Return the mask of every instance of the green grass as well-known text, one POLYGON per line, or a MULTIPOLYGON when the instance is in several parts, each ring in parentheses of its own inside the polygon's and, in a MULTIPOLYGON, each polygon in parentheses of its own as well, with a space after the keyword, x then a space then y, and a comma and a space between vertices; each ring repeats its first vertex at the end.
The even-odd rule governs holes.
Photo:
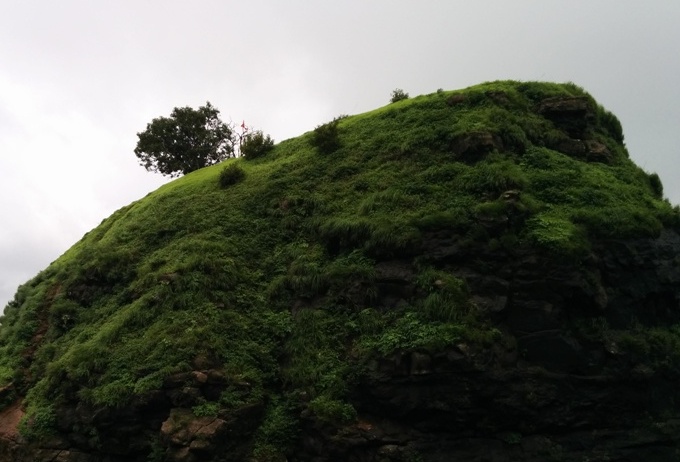
POLYGON ((256 159, 235 159, 191 173, 114 213, 39 275, 21 287, 5 310, 0 331, 0 385, 14 383, 37 419, 36 433, 46 433, 53 407, 61 405, 75 389, 78 399, 97 405, 116 407, 159 387, 168 374, 191 370, 197 358, 208 358, 236 382, 248 381, 248 390, 230 387, 219 401, 200 403, 195 409, 199 415, 214 415, 219 409, 266 401, 269 409, 256 435, 257 451, 270 455, 286 448, 295 435, 300 408, 307 407, 326 421, 350 421, 354 414, 346 397, 363 372, 366 359, 400 350, 440 350, 462 341, 489 344, 499 333, 471 304, 465 284, 446 268, 414 260, 425 234, 444 231, 468 245, 491 242, 499 249, 538 247, 548 254, 578 262, 588 253, 593 239, 654 236, 665 226, 679 226, 679 212, 661 198, 662 186, 628 159, 619 122, 576 85, 503 81, 405 99, 367 113, 334 119, 330 148, 308 133, 280 144, 256 159), (586 96, 592 103, 598 119, 589 127, 590 135, 610 147, 611 164, 589 163, 546 148, 565 134, 532 110, 541 100, 557 96, 586 96), (417 271, 417 289, 404 306, 391 310, 381 306, 375 282, 375 263, 393 259, 412 261, 417 271), (469 134, 481 134, 495 139, 502 148, 461 157, 453 149, 469 134), (513 202, 500 197, 509 190, 517 192, 513 202), (505 229, 492 228, 486 221, 508 223, 505 229))

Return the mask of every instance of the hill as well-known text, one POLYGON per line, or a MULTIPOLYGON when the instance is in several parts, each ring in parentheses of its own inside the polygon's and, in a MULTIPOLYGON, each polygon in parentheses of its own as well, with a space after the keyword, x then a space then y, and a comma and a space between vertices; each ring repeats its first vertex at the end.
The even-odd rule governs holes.
POLYGON ((574 84, 501 81, 406 99, 365 114, 340 117, 299 137, 282 142, 261 158, 233 160, 189 174, 116 212, 32 280, 21 286, 2 316, 0 331, 0 461, 301 461, 580 460, 678 460, 680 348, 680 211, 666 202, 658 175, 645 173, 629 159, 619 120, 574 84))

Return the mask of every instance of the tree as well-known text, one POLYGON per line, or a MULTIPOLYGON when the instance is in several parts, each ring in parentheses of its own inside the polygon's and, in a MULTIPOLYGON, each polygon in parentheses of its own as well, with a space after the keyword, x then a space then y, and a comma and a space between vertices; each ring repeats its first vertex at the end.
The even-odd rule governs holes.
POLYGON ((403 100, 407 99, 409 98, 409 94, 403 90, 399 88, 396 89, 391 92, 391 97, 390 102, 393 103, 403 100))
POLYGON ((188 173, 219 162, 225 159, 236 155, 235 136, 234 128, 219 119, 219 111, 208 102, 196 110, 190 107, 174 108, 170 116, 155 118, 147 126, 145 131, 137 134, 139 139, 134 151, 141 165, 149 171, 156 172, 173 177, 188 173))
POLYGON ((242 157, 249 160, 264 156, 274 148, 274 140, 268 135, 265 136, 262 131, 257 130, 253 132, 240 135, 241 142, 240 143, 240 153, 242 157))

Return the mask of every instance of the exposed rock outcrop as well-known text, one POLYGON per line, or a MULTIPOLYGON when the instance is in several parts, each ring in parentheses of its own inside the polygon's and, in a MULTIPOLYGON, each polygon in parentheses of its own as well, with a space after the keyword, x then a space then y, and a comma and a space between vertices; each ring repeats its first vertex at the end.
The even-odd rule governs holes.
POLYGON ((503 144, 499 136, 489 133, 480 132, 463 135, 455 139, 452 144, 451 149, 455 153, 457 158, 464 162, 470 163, 474 163, 482 159, 487 154, 494 151, 502 150, 503 144))
MULTIPOLYGON (((572 329, 574 320, 606 319, 612 326, 629 323, 632 317, 647 325, 678 321, 680 314, 680 268, 676 263, 680 250, 680 235, 666 230, 659 238, 601 242, 589 260, 578 264, 561 263, 531 251, 518 249, 514 254, 480 248, 459 253, 455 235, 425 238, 421 256, 460 275, 467 281, 478 307, 495 318, 503 337, 491 350, 462 344, 434 355, 425 351, 400 352, 374 361, 350 399, 360 415, 354 424, 339 427, 323 425, 311 418, 304 419, 295 460, 409 461, 418 455, 426 460, 582 461, 585 456, 592 460, 677 460, 679 420, 665 418, 663 410, 679 376, 675 373, 649 365, 621 352, 615 343, 593 342, 572 329), (468 252, 474 252, 476 260, 471 266, 468 252)), ((48 446, 22 457, 13 429, 3 433, 4 454, 11 454, 15 461, 56 461, 71 462, 146 460, 148 437, 156 433, 163 460, 183 462, 244 460, 251 446, 251 434, 264 413, 264 406, 249 406, 229 414, 198 417, 190 409, 202 399, 215 397, 229 382, 218 370, 202 370, 168 377, 163 388, 122 410, 94 409, 77 404, 58 410, 60 436, 48 446), (87 440, 73 430, 86 423, 98 429, 97 441, 87 440)), ((416 291, 411 261, 386 261, 376 266, 382 306, 394 306, 416 291)))
POLYGON ((588 127, 592 124, 595 117, 595 110, 590 99, 584 96, 579 96, 575 97, 558 97, 548 98, 541 101, 536 108, 537 112, 553 122, 558 128, 564 131, 572 138, 579 139, 584 138, 588 127))
MULTIPOLYGON (((470 285, 479 307, 492 313, 503 332, 503 339, 492 350, 477 349, 464 345, 433 355, 423 352, 401 352, 374 362, 366 379, 355 391, 354 402, 360 417, 354 425, 327 433, 315 433, 314 422, 309 422, 300 460, 407 461, 419 454, 424 460, 575 461, 639 460, 674 461, 678 458, 680 421, 663 412, 679 374, 660 367, 655 370, 620 351, 614 343, 594 342, 572 330, 574 320, 587 323, 604 318, 613 325, 636 319, 649 325, 675 322, 680 313, 678 281, 680 268, 674 264, 680 254, 680 235, 666 231, 657 239, 603 242, 585 265, 561 264, 531 252, 512 255, 477 250, 478 261, 472 268, 464 263, 454 245, 438 237, 427 242, 423 257, 434 259, 462 275, 470 285)), ((410 278, 403 278, 400 285, 407 286, 410 278)))

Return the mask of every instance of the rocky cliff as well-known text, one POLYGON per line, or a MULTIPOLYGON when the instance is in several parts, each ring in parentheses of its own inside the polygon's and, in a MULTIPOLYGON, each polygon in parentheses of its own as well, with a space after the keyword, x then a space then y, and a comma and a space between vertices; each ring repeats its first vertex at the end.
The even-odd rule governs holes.
POLYGON ((116 213, 20 290, 5 311, 1 326, 0 460, 15 461, 390 461, 679 461, 680 397, 680 214, 664 200, 658 178, 639 169, 628 159, 619 122, 577 86, 539 83, 494 82, 455 92, 438 92, 332 122, 333 150, 321 152, 314 140, 318 130, 279 144, 265 159, 229 161, 243 170, 243 181, 220 188, 221 165, 192 173, 116 213))

